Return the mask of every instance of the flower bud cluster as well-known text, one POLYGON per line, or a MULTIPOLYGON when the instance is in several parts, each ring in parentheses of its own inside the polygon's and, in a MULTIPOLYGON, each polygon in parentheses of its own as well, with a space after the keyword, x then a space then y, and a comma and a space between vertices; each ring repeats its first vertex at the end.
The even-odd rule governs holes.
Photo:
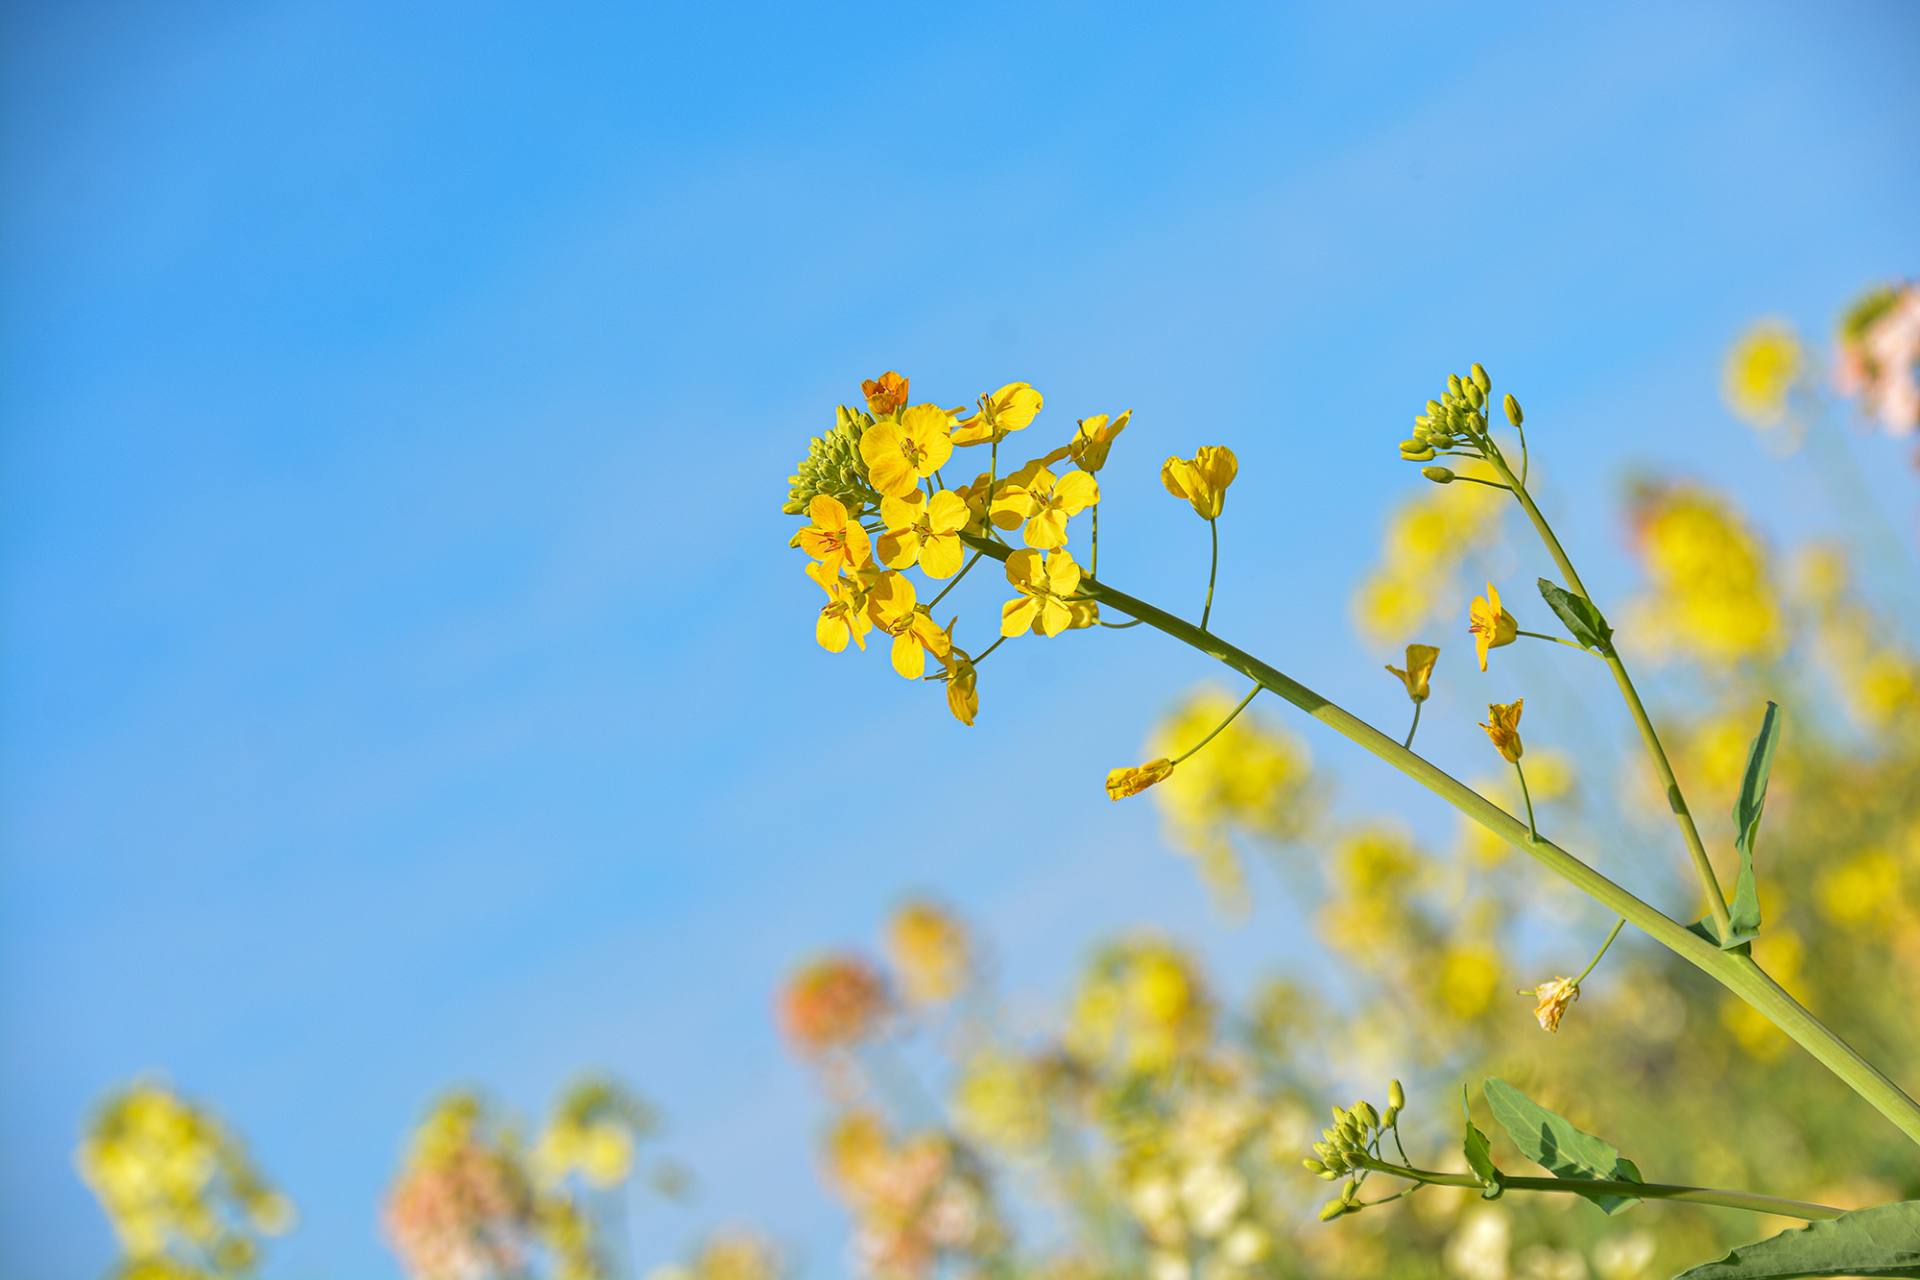
POLYGON ((1303 1167, 1323 1180, 1347 1179, 1339 1194, 1322 1205, 1319 1216, 1323 1223, 1365 1207, 1358 1197, 1360 1185, 1366 1175, 1367 1159, 1376 1155, 1381 1137, 1394 1127, 1405 1102, 1404 1091, 1398 1079, 1389 1084, 1387 1107, 1382 1112, 1363 1099, 1348 1108, 1332 1107, 1332 1124, 1322 1131, 1322 1140, 1312 1144, 1313 1156, 1303 1159, 1303 1167))
MULTIPOLYGON (((1482 365, 1474 362, 1466 376, 1449 373, 1447 389, 1439 400, 1427 400, 1424 412, 1416 417, 1413 434, 1399 444, 1402 460, 1425 463, 1452 450, 1471 456, 1486 456, 1492 388, 1491 377, 1482 365)), ((1522 409, 1512 394, 1504 397, 1504 409, 1509 422, 1517 429, 1523 421, 1522 409)), ((1425 468, 1424 475, 1438 483, 1448 483, 1455 477, 1446 468, 1425 468)))
POLYGON ((836 412, 836 425, 824 435, 811 438, 807 454, 797 465, 795 474, 790 477, 790 496, 782 511, 790 515, 804 514, 813 496, 824 494, 840 501, 849 513, 857 514, 866 509, 877 509, 880 499, 870 482, 860 447, 862 435, 876 422, 872 414, 839 406, 836 412))

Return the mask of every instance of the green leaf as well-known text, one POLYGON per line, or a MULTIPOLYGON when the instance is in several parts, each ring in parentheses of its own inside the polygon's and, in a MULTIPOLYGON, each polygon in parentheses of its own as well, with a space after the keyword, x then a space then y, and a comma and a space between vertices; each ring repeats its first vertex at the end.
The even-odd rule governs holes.
MULTIPOLYGON (((1495 1119, 1522 1152, 1558 1178, 1587 1180, 1642 1181, 1638 1168, 1604 1140, 1581 1131, 1564 1118, 1532 1101, 1516 1088, 1497 1078, 1488 1078, 1482 1087, 1495 1119)), ((1636 1198, 1602 1193, 1579 1192, 1608 1214, 1638 1202, 1636 1198)))
POLYGON ((1849 1212, 1831 1220, 1815 1222, 1736 1249, 1722 1259, 1688 1269, 1676 1280, 1786 1280, 1793 1277, 1920 1277, 1920 1201, 1906 1201, 1849 1212))
POLYGON ((1764 808, 1769 775, 1779 735, 1778 706, 1769 701, 1761 728, 1751 747, 1739 795, 1734 809, 1735 841, 1740 860, 1734 899, 1730 907, 1731 937, 1719 941, 1724 950, 1750 941, 1758 936, 1761 920, 1754 866, 1753 845, 1764 808))
POLYGON ((1611 628, 1595 605, 1583 596, 1573 593, 1542 577, 1538 582, 1539 589, 1546 602, 1577 642, 1587 648, 1603 655, 1611 652, 1611 628))
POLYGON ((1483 1198, 1496 1199, 1504 1192, 1504 1177, 1492 1161, 1488 1138, 1472 1121, 1466 1086, 1462 1084, 1462 1102, 1465 1119, 1463 1146, 1464 1154, 1475 1177, 1479 1181, 1483 1198))

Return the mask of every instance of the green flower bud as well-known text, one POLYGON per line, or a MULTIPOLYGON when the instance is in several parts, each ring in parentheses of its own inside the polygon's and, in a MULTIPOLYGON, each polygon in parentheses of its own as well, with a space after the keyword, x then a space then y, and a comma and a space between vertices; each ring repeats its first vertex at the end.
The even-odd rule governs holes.
POLYGON ((1437 456, 1437 452, 1430 444, 1422 445, 1416 441, 1406 441, 1401 444, 1399 452, 1403 460, 1421 462, 1429 461, 1437 456))
POLYGON ((1359 1183, 1350 1180, 1343 1188, 1340 1194, 1340 1198, 1351 1210, 1358 1207, 1357 1203, 1359 1192, 1359 1183))
POLYGON ((1369 1102, 1363 1101, 1358 1104, 1357 1111, 1364 1129, 1371 1130, 1379 1126, 1379 1114, 1369 1102))
POLYGON ((1426 403, 1425 408, 1428 415, 1436 417, 1441 416, 1443 411, 1443 407, 1437 400, 1429 399, 1426 403))
POLYGON ((1337 1153, 1330 1142, 1323 1141, 1312 1144, 1311 1149, 1322 1161, 1332 1161, 1337 1153))
POLYGON ((1397 1112, 1403 1109, 1405 1105, 1405 1096, 1401 1082, 1396 1079, 1390 1082, 1388 1093, 1389 1107, 1397 1112))
POLYGON ((1510 423, 1516 428, 1522 427, 1523 421, 1523 415, 1520 404, 1512 394, 1508 393, 1504 398, 1504 406, 1506 415, 1510 423))
POLYGON ((1449 484, 1455 479, 1455 473, 1450 469, 1443 466, 1427 466, 1422 469, 1422 476, 1437 484, 1449 484))
POLYGON ((1466 398, 1476 410, 1482 408, 1485 402, 1485 394, 1477 383, 1467 383, 1465 392, 1466 398))
POLYGON ((868 507, 878 508, 879 496, 869 484, 866 466, 859 449, 860 439, 874 421, 871 415, 842 406, 836 411, 836 424, 827 434, 812 439, 807 454, 799 463, 790 479, 790 496, 782 511, 791 515, 804 515, 811 500, 816 494, 825 494, 841 501, 851 516, 868 507))
POLYGON ((1302 1165, 1308 1171, 1317 1175, 1328 1172, 1326 1165, 1317 1159, 1307 1158, 1302 1161, 1302 1165))
POLYGON ((1481 364, 1476 362, 1471 365, 1470 374, 1472 381, 1482 393, 1491 393, 1491 379, 1487 372, 1481 364))
POLYGON ((1449 373, 1447 380, 1448 392, 1457 399, 1464 396, 1462 381, 1457 374, 1449 373))
POLYGON ((1319 1222, 1330 1222, 1348 1212, 1349 1207, 1346 1201, 1338 1196, 1324 1203, 1318 1212, 1319 1222))

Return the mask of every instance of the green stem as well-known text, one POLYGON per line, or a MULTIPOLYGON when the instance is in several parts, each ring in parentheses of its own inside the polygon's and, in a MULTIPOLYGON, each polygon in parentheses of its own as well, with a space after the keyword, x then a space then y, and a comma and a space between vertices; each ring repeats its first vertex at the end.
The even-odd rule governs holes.
POLYGON ((1623 916, 1617 919, 1597 952, 1578 976, 1573 979, 1572 986, 1578 988, 1594 970, 1605 956, 1626 922, 1623 916))
POLYGON ((974 556, 957 572, 953 579, 946 584, 926 606, 929 611, 940 603, 959 583, 980 559, 980 553, 976 552, 974 556))
MULTIPOLYGON (((1461 482, 1477 484, 1504 491, 1508 490, 1508 486, 1501 483, 1467 475, 1456 472, 1449 483, 1456 483, 1461 482)), ((1478 455, 1463 453, 1456 456, 1473 457, 1478 455)))
MULTIPOLYGON (((1507 1191, 1614 1195, 1632 1199, 1677 1201, 1712 1205, 1814 1221, 1838 1218, 1845 1211, 1835 1207, 1748 1192, 1681 1185, 1608 1180, 1547 1177, 1504 1176, 1500 1184, 1507 1191)), ((1421 1183, 1477 1189, 1479 1182, 1470 1174, 1425 1170, 1364 1156, 1354 1161, 1360 1167, 1421 1183)))
POLYGON ((1527 815, 1527 822, 1530 840, 1538 841, 1537 828, 1529 790, 1520 761, 1516 759, 1513 763, 1518 777, 1527 815))
MULTIPOLYGON (((1105 605, 1142 621, 1253 680, 1442 798, 1458 811, 1516 847, 1726 987, 1799 1044, 1912 1139, 1920 1144, 1920 1106, 1767 976, 1749 956, 1724 951, 1549 840, 1531 837, 1525 825, 1470 787, 1354 715, 1266 663, 1193 624, 1087 576, 1079 589, 1105 605)), ((1012 549, 973 535, 964 535, 968 544, 1004 562, 1012 549)))
POLYGON ((1515 635, 1550 641, 1575 648, 1584 653, 1591 654, 1595 652, 1589 649, 1575 641, 1545 633, 1534 632, 1520 629, 1516 629, 1515 635))
POLYGON ((1403 743, 1403 748, 1410 749, 1420 721, 1421 711, 1423 705, 1422 701, 1415 701, 1412 721, 1406 737, 1403 743))
MULTIPOLYGON (((1668 804, 1681 830, 1720 937, 1731 936, 1731 926, 1727 905, 1718 879, 1659 736, 1622 660, 1610 645, 1601 656, 1607 662, 1667 795, 1668 804)), ((1513 487, 1514 494, 1557 566, 1566 578, 1568 587, 1592 603, 1592 599, 1559 541, 1525 487, 1519 484, 1498 451, 1489 451, 1489 461, 1513 487)))
POLYGON ((1218 551, 1217 518, 1209 520, 1211 539, 1211 553, 1208 586, 1200 626, 1203 632, 1207 630, 1217 573, 1218 551))
POLYGON ((1199 742, 1185 752, 1173 758, 1170 763, 1177 765, 1197 753, 1228 727, 1261 691, 1263 686, 1256 684, 1241 701, 1225 718, 1199 742))
POLYGON ((1091 558, 1088 572, 1097 576, 1098 566, 1098 515, 1099 505, 1096 501, 1091 508, 1091 558))

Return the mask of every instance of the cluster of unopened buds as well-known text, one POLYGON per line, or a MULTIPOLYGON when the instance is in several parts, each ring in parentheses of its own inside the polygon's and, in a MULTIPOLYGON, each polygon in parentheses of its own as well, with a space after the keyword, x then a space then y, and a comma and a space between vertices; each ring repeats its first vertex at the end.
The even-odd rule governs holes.
POLYGON ((1397 1143, 1397 1120, 1405 1104, 1404 1090, 1399 1080, 1390 1081, 1387 1106, 1381 1111, 1363 1099, 1349 1108, 1332 1107, 1333 1123, 1322 1131, 1322 1139, 1311 1146, 1314 1154, 1301 1162, 1306 1169, 1326 1182, 1346 1179, 1339 1193, 1323 1205, 1318 1214, 1322 1222, 1357 1212, 1369 1203, 1360 1199, 1361 1188, 1371 1170, 1367 1162, 1381 1158, 1381 1142, 1391 1134, 1397 1143))

